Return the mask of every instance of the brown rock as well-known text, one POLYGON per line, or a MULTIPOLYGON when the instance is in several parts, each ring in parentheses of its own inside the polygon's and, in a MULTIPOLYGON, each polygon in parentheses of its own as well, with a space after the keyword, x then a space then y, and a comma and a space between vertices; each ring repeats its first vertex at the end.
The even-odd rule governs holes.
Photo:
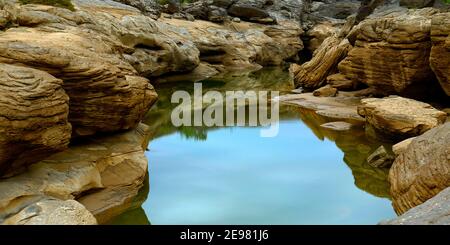
POLYGON ((331 85, 327 85, 325 86, 315 90, 313 93, 314 96, 319 97, 335 97, 337 95, 338 91, 336 88, 329 86, 331 85))
POLYGON ((4 64, 0 64, 0 174, 4 173, 9 170, 15 170, 26 165, 40 160, 56 152, 66 149, 69 143, 71 134, 71 126, 68 122, 69 104, 69 99, 62 87, 62 81, 45 72, 29 68, 4 64))
POLYGON ((412 208, 423 203, 437 194, 441 191, 450 186, 450 160, 449 156, 450 148, 450 122, 430 130, 412 141, 408 148, 397 157, 390 171, 389 178, 391 185, 391 191, 394 209, 398 214, 402 214, 412 208))
POLYGON ((356 39, 354 47, 348 54, 348 55, 339 65, 339 70, 346 78, 356 82, 360 82, 376 88, 381 91, 386 95, 393 94, 398 94, 408 96, 423 96, 426 90, 431 88, 435 85, 434 80, 434 75, 430 67, 429 59, 431 48, 430 32, 431 28, 431 17, 438 12, 433 9, 422 9, 418 10, 414 10, 384 13, 379 15, 373 15, 359 24, 352 32, 356 39))
POLYGON ((358 83, 348 79, 346 77, 339 73, 335 74, 334 74, 327 77, 327 85, 328 83, 331 87, 335 88, 340 91, 353 91, 358 88, 358 83))
POLYGON ((64 32, 47 33, 32 29, 23 30, 15 29, 9 29, 5 32, 0 34, 0 61, 7 63, 18 63, 39 69, 47 71, 54 76, 63 80, 63 88, 70 97, 69 120, 74 128, 74 135, 89 135, 99 131, 106 132, 132 128, 137 124, 157 98, 152 86, 149 84, 148 80, 141 77, 134 76, 132 67, 107 51, 109 47, 93 39, 89 39, 80 34, 64 32), (67 45, 68 41, 72 45, 67 45))
POLYGON ((315 51, 314 56, 312 60, 301 65, 293 64, 290 70, 293 74, 296 87, 300 87, 311 90, 320 87, 326 80, 329 75, 336 71, 338 63, 346 56, 351 47, 347 39, 342 39, 335 36, 331 36, 323 41, 322 45, 315 51))
POLYGON ((448 12, 434 15, 432 20, 431 29, 431 38, 433 45, 431 50, 430 59, 430 64, 439 81, 441 86, 447 95, 450 96, 450 58, 449 60, 450 52, 450 13, 448 12))
POLYGON ((445 113, 434 108, 428 104, 410 99, 394 96, 390 96, 382 99, 375 98, 365 99, 361 100, 361 104, 358 108, 358 114, 366 118, 366 130, 373 130, 374 136, 378 137, 382 139, 399 140, 420 135, 427 131, 444 123, 446 119, 446 113, 445 113))

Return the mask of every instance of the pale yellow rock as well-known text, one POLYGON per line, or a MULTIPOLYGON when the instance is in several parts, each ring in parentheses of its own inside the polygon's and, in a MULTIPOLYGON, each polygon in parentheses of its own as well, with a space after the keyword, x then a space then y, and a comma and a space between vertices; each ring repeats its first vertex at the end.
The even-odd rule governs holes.
POLYGON ((404 139, 420 135, 427 131, 444 123, 446 119, 446 113, 438 110, 426 103, 397 96, 390 96, 388 97, 379 99, 377 98, 370 98, 361 100, 361 104, 358 108, 358 113, 366 119, 366 129, 373 129, 376 136, 383 138, 395 140, 404 139))

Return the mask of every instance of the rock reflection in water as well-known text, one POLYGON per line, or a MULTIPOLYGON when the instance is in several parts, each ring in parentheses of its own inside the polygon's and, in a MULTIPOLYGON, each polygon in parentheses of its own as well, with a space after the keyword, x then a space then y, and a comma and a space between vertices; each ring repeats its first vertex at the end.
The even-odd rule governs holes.
POLYGON ((300 118, 311 130, 318 138, 322 140, 327 139, 334 142, 339 149, 344 153, 344 161, 352 171, 355 181, 355 185, 359 188, 377 197, 390 198, 388 178, 388 169, 383 169, 371 167, 367 162, 367 157, 379 147, 383 143, 367 138, 363 128, 359 126, 355 126, 350 130, 342 132, 343 131, 335 131, 321 127, 322 124, 332 121, 311 111, 299 108, 298 111, 300 118))

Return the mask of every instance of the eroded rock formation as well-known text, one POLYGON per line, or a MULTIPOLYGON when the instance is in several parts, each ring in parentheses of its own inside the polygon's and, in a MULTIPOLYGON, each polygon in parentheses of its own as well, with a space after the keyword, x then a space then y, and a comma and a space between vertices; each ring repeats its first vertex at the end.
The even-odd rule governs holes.
POLYGON ((38 161, 51 154, 66 149, 69 143, 71 135, 71 126, 68 121, 69 105, 69 98, 63 89, 63 81, 43 71, 14 65, 0 64, 0 173, 4 173, 9 170, 16 170, 28 164, 38 161))
POLYGON ((425 90, 435 85, 435 77, 431 69, 429 60, 431 49, 431 41, 430 37, 431 23, 432 16, 438 13, 438 10, 427 8, 429 9, 409 10, 403 10, 391 12, 385 12, 372 15, 367 19, 360 23, 352 32, 352 36, 356 38, 353 49, 349 52, 347 57, 339 64, 339 69, 340 73, 350 80, 362 83, 375 88, 386 95, 395 94, 410 96, 423 95, 425 90))
POLYGON ((450 122, 439 127, 432 129, 420 136, 413 139, 406 149, 397 156, 390 171, 389 178, 391 185, 391 191, 394 209, 399 215, 414 207, 423 203, 437 194, 441 191, 450 186, 450 161, 449 157, 450 147, 450 122))
POLYGON ((327 77, 336 71, 338 63, 344 58, 345 58, 348 52, 351 48, 351 46, 347 39, 343 39, 336 36, 331 36, 324 40, 320 47, 315 52, 312 60, 301 65, 294 64, 290 67, 293 74, 296 87, 300 87, 311 90, 322 86, 325 82, 327 77))
POLYGON ((53 216, 59 213, 58 209, 64 209, 65 204, 72 206, 75 212, 80 212, 82 216, 74 219, 69 212, 67 217, 59 221, 70 224, 94 223, 89 219, 80 218, 90 216, 85 213, 90 212, 96 217, 99 223, 103 223, 124 211, 142 186, 147 172, 147 160, 144 155, 144 150, 148 143, 148 126, 141 124, 137 129, 126 132, 104 137, 98 136, 92 136, 72 146, 67 150, 56 154, 38 163, 31 165, 28 171, 19 175, 0 181, 0 223, 16 224, 27 223, 36 223, 45 224, 58 222, 53 216), (32 218, 34 207, 43 205, 53 207, 54 211, 44 208, 40 211, 43 218, 32 218), (83 205, 87 210, 83 211, 83 205), (65 200, 73 200, 69 202, 65 200))
POLYGON ((450 33, 450 12, 433 15, 431 29, 431 39, 433 45, 431 49, 430 60, 430 64, 439 81, 441 86, 447 95, 450 96, 450 33))

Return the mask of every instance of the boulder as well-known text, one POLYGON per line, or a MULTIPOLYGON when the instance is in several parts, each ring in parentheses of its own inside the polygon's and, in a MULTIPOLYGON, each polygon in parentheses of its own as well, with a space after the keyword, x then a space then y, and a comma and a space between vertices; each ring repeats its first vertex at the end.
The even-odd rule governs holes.
POLYGON ((176 0, 166 0, 166 4, 164 9, 163 10, 167 13, 172 14, 179 13, 181 9, 181 5, 180 1, 176 0))
POLYGON ((327 3, 319 5, 315 8, 313 13, 317 16, 338 19, 345 19, 349 16, 356 13, 358 10, 360 6, 360 1, 346 0, 343 0, 339 1, 329 1, 332 3, 327 3))
POLYGON ((449 97, 450 95, 450 61, 448 58, 450 55, 450 12, 433 15, 432 19, 431 34, 431 39, 433 45, 431 49, 430 60, 430 65, 439 81, 442 88, 449 97))
POLYGON ((374 136, 381 139, 392 140, 396 141, 420 135, 427 131, 444 123, 446 119, 446 113, 438 110, 426 103, 413 100, 397 96, 390 96, 382 99, 376 98, 370 98, 361 100, 361 104, 358 108, 358 112, 366 121, 366 129, 370 136, 374 136))
POLYGON ((273 17, 270 16, 270 15, 266 10, 262 9, 263 5, 261 5, 262 1, 240 1, 240 0, 234 4, 230 7, 228 9, 228 14, 232 16, 241 18, 242 19, 254 22, 260 22, 268 24, 277 22, 276 21, 273 17))
POLYGON ((222 23, 228 19, 228 17, 226 9, 220 8, 217 7, 208 12, 208 20, 213 22, 222 23))
POLYGON ((301 17, 301 10, 304 3, 303 2, 305 1, 299 0, 278 0, 274 1, 266 1, 266 3, 272 2, 270 3, 272 4, 266 4, 264 7, 269 13, 272 16, 276 17, 277 20, 286 19, 299 21, 301 17))
POLYGON ((68 121, 69 107, 69 98, 63 89, 63 81, 43 71, 24 67, 4 64, 0 64, 0 175, 13 170, 18 170, 22 167, 34 162, 38 161, 52 154, 66 149, 69 143, 71 136, 71 126, 68 121))
POLYGON ((450 225, 450 188, 446 188, 438 194, 422 204, 415 207, 409 210, 400 216, 396 218, 389 221, 382 222, 379 224, 386 225, 450 225))
POLYGON ((210 5, 205 1, 196 1, 196 2, 185 4, 183 7, 183 12, 190 14, 196 18, 197 19, 208 20, 208 14, 210 10, 210 5))
POLYGON ((391 168, 389 175, 389 180, 391 184, 391 192, 394 210, 399 214, 403 214, 408 210, 423 203, 436 195, 443 190, 450 186, 450 160, 449 156, 450 148, 450 122, 430 130, 412 140, 407 149, 398 155, 391 168))
POLYGON ((355 82, 362 83, 375 88, 386 95, 395 94, 411 97, 424 96, 428 90, 436 87, 435 77, 431 69, 429 60, 431 48, 430 30, 431 30, 431 17, 436 14, 438 10, 427 8, 429 9, 412 10, 390 11, 372 15, 353 29, 351 35, 355 38, 354 47, 343 61, 339 63, 339 70, 346 78, 355 82))

